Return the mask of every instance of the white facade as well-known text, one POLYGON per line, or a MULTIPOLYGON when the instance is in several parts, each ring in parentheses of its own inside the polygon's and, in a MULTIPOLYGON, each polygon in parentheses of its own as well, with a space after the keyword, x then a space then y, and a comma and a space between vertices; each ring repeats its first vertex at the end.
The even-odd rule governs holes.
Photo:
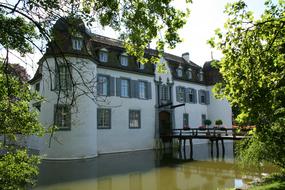
MULTIPOLYGON (((36 141, 34 137, 30 145, 36 149, 40 149, 40 153, 47 159, 73 159, 94 157, 102 153, 106 153, 137 150, 150 149, 155 148, 156 139, 155 132, 158 118, 155 114, 162 110, 157 110, 157 80, 160 80, 162 84, 172 83, 172 97, 173 105, 181 104, 176 99, 176 87, 181 86, 188 88, 192 88, 198 90, 210 90, 210 104, 190 103, 185 103, 185 106, 175 108, 172 112, 172 124, 171 128, 183 128, 183 114, 188 113, 189 127, 194 128, 202 125, 201 115, 203 114, 214 123, 215 120, 221 119, 226 127, 231 127, 231 109, 227 100, 219 100, 215 99, 211 91, 213 86, 207 86, 183 81, 173 80, 169 68, 167 68, 168 72, 164 74, 158 73, 154 76, 150 76, 120 71, 104 68, 97 68, 96 63, 84 58, 67 57, 72 64, 82 65, 81 70, 84 74, 85 80, 93 81, 92 77, 99 75, 105 75, 117 78, 126 77, 132 80, 142 80, 150 83, 151 87, 152 95, 151 99, 127 98, 116 96, 103 97, 105 101, 100 101, 100 96, 97 102, 92 101, 90 97, 84 96, 80 96, 76 101, 76 105, 71 108, 71 130, 56 131, 51 138, 49 133, 43 138, 36 141), (101 129, 97 128, 97 108, 106 108, 111 109, 111 127, 107 129, 101 129), (140 110, 141 117, 140 124, 141 128, 129 128, 129 110, 140 110)), ((45 101, 41 106, 40 119, 43 125, 48 128, 54 124, 54 110, 57 103, 57 94, 52 89, 54 78, 54 74, 50 75, 48 68, 53 70, 55 66, 55 58, 48 58, 47 62, 43 62, 42 71, 42 78, 40 81, 40 93, 45 97, 45 101)), ((73 69, 72 74, 76 81, 81 80, 77 73, 73 69)), ((205 140, 200 140, 195 143, 205 143, 205 140)), ((62 99, 59 103, 68 103, 63 101, 62 99)))

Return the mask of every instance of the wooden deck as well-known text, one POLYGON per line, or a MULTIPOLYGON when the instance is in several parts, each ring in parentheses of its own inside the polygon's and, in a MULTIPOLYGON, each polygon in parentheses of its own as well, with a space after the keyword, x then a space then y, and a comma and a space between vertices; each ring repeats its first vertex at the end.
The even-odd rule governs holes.
POLYGON ((173 139, 178 139, 179 143, 179 150, 181 150, 182 146, 182 141, 183 143, 183 149, 185 152, 187 139, 189 141, 190 149, 190 156, 192 159, 193 155, 193 139, 208 139, 211 143, 211 155, 213 155, 213 150, 214 142, 216 142, 216 147, 217 155, 219 155, 219 141, 221 141, 222 149, 222 151, 223 157, 225 153, 224 140, 241 140, 245 138, 249 138, 251 137, 247 135, 247 132, 243 133, 238 133, 237 129, 219 128, 209 128, 205 129, 197 128, 191 128, 187 129, 173 129, 170 135, 161 135, 161 138, 163 142, 173 142, 173 139))

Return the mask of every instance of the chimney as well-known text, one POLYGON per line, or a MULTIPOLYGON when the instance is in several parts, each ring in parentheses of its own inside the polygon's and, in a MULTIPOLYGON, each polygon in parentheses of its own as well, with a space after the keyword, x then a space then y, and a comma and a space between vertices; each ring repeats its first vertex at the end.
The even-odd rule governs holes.
POLYGON ((189 52, 184 53, 182 54, 182 58, 188 63, 190 62, 190 57, 189 52))

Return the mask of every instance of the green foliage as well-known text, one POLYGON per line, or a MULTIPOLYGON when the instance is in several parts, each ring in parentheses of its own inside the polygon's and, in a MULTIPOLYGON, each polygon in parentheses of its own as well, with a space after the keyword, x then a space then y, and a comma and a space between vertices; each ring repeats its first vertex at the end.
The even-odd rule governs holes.
POLYGON ((22 190, 27 189, 35 184, 38 171, 39 158, 36 156, 30 156, 28 155, 26 150, 18 150, 15 152, 10 152, 0 157, 0 189, 5 190, 22 190))
POLYGON ((243 148, 241 157, 248 162, 253 161, 259 163, 265 161, 269 161, 284 168, 285 159, 284 148, 283 144, 285 139, 284 123, 285 113, 285 40, 284 36, 285 34, 285 6, 284 1, 280 1, 279 4, 275 4, 270 1, 265 2, 266 8, 260 19, 255 19, 252 12, 247 10, 246 4, 241 0, 234 3, 227 4, 225 13, 229 16, 224 26, 225 32, 216 29, 216 36, 209 40, 209 44, 223 51, 224 56, 221 61, 217 64, 225 82, 216 85, 214 90, 217 97, 225 97, 234 107, 238 106, 238 112, 237 121, 241 124, 254 124, 256 128, 254 137, 250 140, 243 144, 243 148))
POLYGON ((219 119, 220 120, 216 120, 215 123, 215 125, 222 125, 223 123, 223 121, 219 119))
POLYGON ((210 121, 212 120, 206 119, 204 122, 205 125, 207 126, 211 125, 212 122, 210 121))

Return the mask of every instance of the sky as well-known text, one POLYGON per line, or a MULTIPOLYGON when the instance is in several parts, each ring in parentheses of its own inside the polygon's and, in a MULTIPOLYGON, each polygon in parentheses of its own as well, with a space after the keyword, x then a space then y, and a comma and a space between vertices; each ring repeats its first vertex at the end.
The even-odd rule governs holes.
MULTIPOLYGON (((220 59, 223 55, 219 52, 210 48, 210 46, 206 43, 210 38, 214 36, 214 30, 217 28, 223 28, 224 23, 226 19, 226 16, 223 12, 225 8, 226 3, 237 1, 235 0, 193 0, 193 3, 190 5, 191 13, 186 25, 181 29, 179 33, 183 40, 183 42, 178 44, 174 50, 166 49, 166 53, 171 53, 178 56, 182 56, 182 53, 189 52, 191 61, 201 66, 207 61, 211 60, 211 52, 213 52, 213 59, 220 59)), ((254 12, 255 17, 259 17, 264 9, 264 0, 245 0, 246 4, 248 5, 248 9, 254 12)), ((26 65, 27 70, 31 77, 36 71, 37 66, 35 63, 41 58, 41 54, 35 54, 23 59, 30 63, 32 59, 34 63, 31 65, 26 65)), ((113 38, 119 36, 113 31, 107 27, 103 28, 98 25, 92 28, 92 32, 113 38)), ((184 4, 185 0, 174 0, 174 5, 178 8, 185 8, 184 4)), ((276 2, 278 0, 272 0, 276 2)), ((155 46, 150 46, 153 48, 155 46)))

